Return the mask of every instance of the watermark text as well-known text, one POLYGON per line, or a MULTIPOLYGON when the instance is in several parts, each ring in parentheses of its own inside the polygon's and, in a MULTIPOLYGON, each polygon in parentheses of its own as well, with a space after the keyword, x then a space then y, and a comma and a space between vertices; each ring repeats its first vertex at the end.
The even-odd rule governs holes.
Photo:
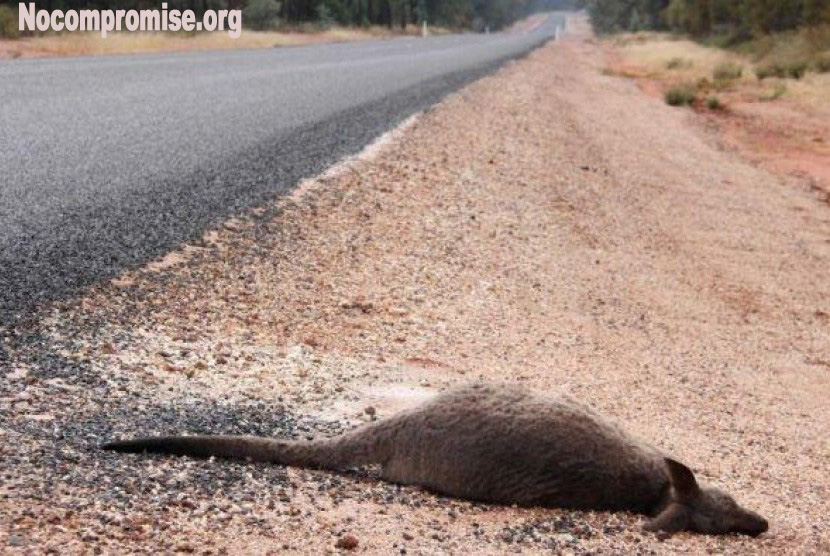
POLYGON ((167 3, 161 3, 161 9, 143 10, 51 10, 37 10, 34 3, 21 3, 19 5, 19 31, 45 32, 49 30, 57 32, 91 31, 100 32, 102 38, 115 31, 157 31, 172 32, 183 31, 187 32, 200 31, 227 31, 230 38, 239 38, 242 29, 241 10, 206 10, 199 20, 193 10, 168 10, 167 3))

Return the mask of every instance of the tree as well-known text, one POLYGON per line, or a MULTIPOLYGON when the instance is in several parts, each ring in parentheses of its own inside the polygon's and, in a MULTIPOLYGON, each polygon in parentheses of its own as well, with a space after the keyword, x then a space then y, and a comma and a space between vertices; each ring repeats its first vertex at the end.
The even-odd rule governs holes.
POLYGON ((242 15, 244 23, 253 30, 267 30, 276 27, 279 20, 280 8, 280 4, 275 0, 252 0, 243 11, 242 15))

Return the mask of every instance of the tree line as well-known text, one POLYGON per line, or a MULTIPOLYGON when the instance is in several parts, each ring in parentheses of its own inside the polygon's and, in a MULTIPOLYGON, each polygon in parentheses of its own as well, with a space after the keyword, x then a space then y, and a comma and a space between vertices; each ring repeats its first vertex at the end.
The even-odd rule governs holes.
POLYGON ((647 30, 667 30, 681 32, 697 36, 716 35, 731 35, 736 41, 745 40, 755 36, 804 27, 830 23, 830 0, 586 0, 585 4, 595 29, 601 33, 647 30))
MULTIPOLYGON (((401 27, 426 21, 430 24, 457 29, 481 30, 502 28, 534 11, 571 7, 575 4, 574 0, 34 0, 38 9, 54 10, 107 9, 159 9, 163 1, 167 3, 169 9, 192 10, 200 17, 206 10, 243 9, 243 22, 246 26, 258 29, 274 28, 279 25, 314 23, 325 25, 363 26, 376 25, 401 27)), ((18 1, 2 0, 0 5, 5 4, 13 9, 17 9, 18 1)))

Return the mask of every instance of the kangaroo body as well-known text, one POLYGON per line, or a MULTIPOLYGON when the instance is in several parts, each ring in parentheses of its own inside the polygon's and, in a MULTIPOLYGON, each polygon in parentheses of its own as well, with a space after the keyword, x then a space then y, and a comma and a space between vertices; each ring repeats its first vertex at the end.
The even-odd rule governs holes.
MULTIPOLYGON (((637 440, 589 408, 568 397, 543 398, 511 386, 476 384, 446 393, 420 407, 333 438, 301 442, 234 436, 163 437, 115 442, 103 447, 124 452, 151 452, 200 457, 221 457, 334 470, 370 464, 381 464, 383 479, 396 483, 418 485, 452 497, 492 503, 598 510, 624 510, 661 517, 684 496, 681 480, 691 478, 687 494, 704 494, 688 468, 663 456, 658 450, 637 440)), ((741 530, 751 534, 760 527, 760 522, 741 530)), ((671 530, 672 522, 656 528, 671 530)), ((760 516, 741 510, 764 522, 760 516)))

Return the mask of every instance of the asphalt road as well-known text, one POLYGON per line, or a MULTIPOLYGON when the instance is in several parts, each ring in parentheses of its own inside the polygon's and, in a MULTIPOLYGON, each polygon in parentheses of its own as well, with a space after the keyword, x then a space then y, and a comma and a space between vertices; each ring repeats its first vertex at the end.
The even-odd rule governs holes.
POLYGON ((80 288, 161 255, 223 219, 289 190, 301 178, 316 174, 340 158, 354 152, 413 113, 432 104, 451 91, 550 39, 563 18, 553 15, 540 27, 524 33, 413 38, 294 48, 235 52, 0 61, 0 324, 11 322, 40 303, 76 293, 80 288))

